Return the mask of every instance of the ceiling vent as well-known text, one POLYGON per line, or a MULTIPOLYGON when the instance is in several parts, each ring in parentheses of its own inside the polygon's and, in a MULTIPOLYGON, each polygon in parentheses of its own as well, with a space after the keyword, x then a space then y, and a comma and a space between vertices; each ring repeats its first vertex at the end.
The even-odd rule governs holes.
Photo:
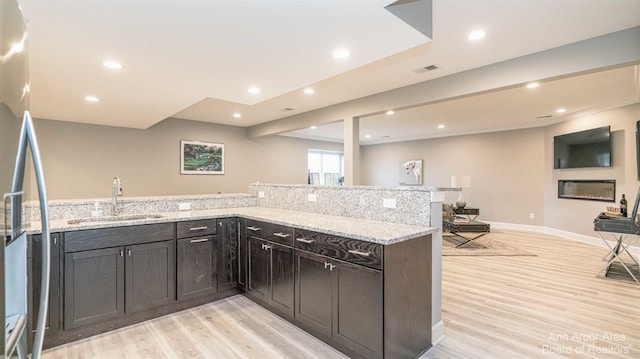
POLYGON ((416 73, 422 73, 429 72, 435 70, 436 70, 439 68, 435 65, 431 65, 427 66, 412 70, 416 73))
POLYGON ((283 111, 292 111, 295 109, 288 107, 286 108, 284 108, 283 111))
POLYGON ((535 118, 540 119, 544 119, 554 117, 551 115, 545 115, 543 116, 538 116, 535 118))

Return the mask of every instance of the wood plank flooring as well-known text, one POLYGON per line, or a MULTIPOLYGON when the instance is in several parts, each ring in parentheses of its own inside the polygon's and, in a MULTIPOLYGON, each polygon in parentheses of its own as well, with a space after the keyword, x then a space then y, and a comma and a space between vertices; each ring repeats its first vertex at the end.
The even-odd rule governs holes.
MULTIPOLYGON (((602 248, 544 234, 493 230, 491 237, 533 253, 537 257, 460 257, 448 256, 443 258, 443 315, 446 337, 420 358, 640 358, 640 286, 611 280, 597 279, 596 275, 605 263, 600 260, 607 252, 602 248)), ((66 358, 346 358, 342 354, 240 295, 48 350, 42 354, 45 359, 66 358)))

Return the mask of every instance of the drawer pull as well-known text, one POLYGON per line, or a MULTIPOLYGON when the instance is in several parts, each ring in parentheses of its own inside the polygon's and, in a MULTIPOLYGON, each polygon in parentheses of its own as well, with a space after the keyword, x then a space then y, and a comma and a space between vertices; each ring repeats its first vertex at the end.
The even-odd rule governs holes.
POLYGON ((370 252, 364 252, 356 250, 348 250, 348 252, 352 254, 357 255, 368 257, 370 256, 370 252))
POLYGON ((204 226, 200 227, 193 227, 188 230, 193 231, 207 230, 208 228, 208 226, 204 226))
POLYGON ((289 237, 289 234, 282 233, 280 232, 275 232, 277 233, 273 233, 273 235, 281 238, 285 238, 289 237))
POLYGON ((205 242, 209 241, 209 238, 202 238, 198 239, 194 239, 190 240, 190 243, 196 243, 205 242))
POLYGON ((260 231, 261 229, 260 227, 248 226, 247 225, 247 229, 248 229, 255 232, 260 231))
POLYGON ((297 239, 295 240, 300 242, 309 244, 314 242, 314 239, 299 238, 295 238, 297 239))

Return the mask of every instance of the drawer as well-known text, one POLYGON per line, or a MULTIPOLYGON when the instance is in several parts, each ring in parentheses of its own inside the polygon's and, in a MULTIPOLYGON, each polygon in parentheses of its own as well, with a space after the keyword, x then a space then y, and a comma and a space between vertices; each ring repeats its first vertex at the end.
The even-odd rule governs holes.
POLYGON ((160 224, 154 224, 118 227, 75 231, 66 232, 64 236, 64 252, 68 253, 72 252, 105 248, 169 240, 174 239, 175 227, 175 223, 164 223, 160 224))
POLYGON ((196 236, 206 236, 216 234, 216 219, 206 219, 204 220, 197 220, 177 222, 177 238, 188 238, 196 236))
POLYGON ((292 227, 265 222, 246 219, 246 235, 268 240, 274 242, 289 246, 293 246, 293 239, 294 231, 292 227))
POLYGON ((350 262, 381 270, 382 266, 383 245, 379 244, 322 233, 299 229, 295 229, 295 247, 299 249, 350 262))

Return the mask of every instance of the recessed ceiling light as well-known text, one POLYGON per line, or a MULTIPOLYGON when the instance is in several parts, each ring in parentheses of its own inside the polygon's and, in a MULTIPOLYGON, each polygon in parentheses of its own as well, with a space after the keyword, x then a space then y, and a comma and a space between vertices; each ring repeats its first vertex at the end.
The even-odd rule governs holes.
POLYGON ((558 108, 557 110, 556 108, 556 113, 562 113, 566 112, 566 109, 564 108, 558 108))
POLYGON ((118 70, 123 68, 122 64, 121 64, 118 62, 111 60, 107 60, 102 63, 104 67, 111 69, 118 70))
POLYGON ((317 126, 312 126, 309 128, 313 130, 317 129, 317 126))
POLYGON ((468 39, 471 41, 477 41, 485 37, 486 36, 486 32, 483 30, 474 30, 468 34, 468 39))
POLYGON ((315 90, 312 88, 305 88, 304 91, 305 94, 310 95, 315 93, 315 90))
POLYGON ((526 85, 526 88, 531 89, 539 87, 541 85, 537 82, 531 82, 526 85))
POLYGON ((333 51, 333 57, 337 59, 344 59, 350 57, 350 52, 348 49, 344 48, 339 48, 333 51))
POLYGON ((85 96, 84 100, 85 99, 88 102, 95 103, 99 102, 99 98, 98 98, 94 96, 85 96))
POLYGON ((386 113, 386 115, 393 115, 395 112, 392 110, 388 110, 386 113))
POLYGON ((248 89, 248 92, 252 94, 257 94, 261 93, 261 89, 257 87, 253 86, 248 89))
POLYGON ((239 113, 234 113, 233 116, 235 118, 240 118, 243 116, 239 113))
POLYGON ((444 129, 446 126, 442 124, 440 124, 439 126, 438 124, 438 129, 444 129))
POLYGON ((365 137, 366 138, 371 138, 371 135, 370 134, 366 134, 365 137))

